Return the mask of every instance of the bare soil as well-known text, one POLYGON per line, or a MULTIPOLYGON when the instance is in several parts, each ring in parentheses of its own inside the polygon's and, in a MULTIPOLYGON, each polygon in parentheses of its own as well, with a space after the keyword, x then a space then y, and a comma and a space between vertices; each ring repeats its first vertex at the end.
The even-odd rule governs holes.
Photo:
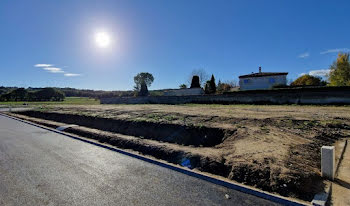
POLYGON ((187 158, 191 163, 191 167, 218 175, 271 192, 275 192, 285 196, 295 197, 309 201, 313 198, 314 194, 320 191, 323 183, 320 174, 320 146, 325 145, 332 145, 339 139, 348 137, 350 133, 350 107, 344 106, 321 106, 225 105, 102 105, 80 106, 64 105, 56 106, 53 105, 39 109, 35 112, 20 112, 24 115, 71 124, 76 124, 89 128, 109 132, 106 139, 106 134, 96 137, 96 133, 88 135, 88 131, 82 134, 123 148, 133 149, 179 165, 187 158), (115 132, 118 136, 112 136, 115 132))
POLYGON ((338 173, 332 186, 331 205, 338 206, 346 205, 350 205, 350 153, 350 149, 348 144, 347 144, 344 151, 343 158, 340 160, 338 173))

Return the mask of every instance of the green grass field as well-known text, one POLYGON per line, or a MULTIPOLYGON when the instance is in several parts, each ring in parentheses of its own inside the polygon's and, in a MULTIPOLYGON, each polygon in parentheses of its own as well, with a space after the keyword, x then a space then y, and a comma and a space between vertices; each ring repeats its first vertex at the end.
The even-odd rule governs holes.
POLYGON ((21 101, 17 102, 0 102, 0 105, 17 106, 26 105, 57 105, 61 104, 76 105, 93 105, 100 104, 100 101, 92 98, 84 97, 66 97, 64 101, 54 102, 56 101, 52 101, 34 102, 21 101))

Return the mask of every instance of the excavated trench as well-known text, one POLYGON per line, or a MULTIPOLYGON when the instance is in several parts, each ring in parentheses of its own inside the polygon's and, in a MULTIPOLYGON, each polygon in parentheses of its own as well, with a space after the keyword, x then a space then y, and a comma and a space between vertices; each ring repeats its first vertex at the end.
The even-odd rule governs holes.
POLYGON ((134 121, 113 119, 81 115, 56 113, 52 112, 30 111, 21 111, 16 113, 28 116, 42 119, 56 121, 68 124, 74 124, 86 127, 117 133, 149 139, 165 142, 174 143, 182 145, 188 145, 210 147, 214 146, 223 142, 226 137, 232 135, 237 131, 231 130, 227 130, 219 128, 213 128, 202 126, 185 125, 149 122, 143 121, 134 121))
MULTIPOLYGON (((118 133, 136 137, 186 145, 201 146, 214 146, 222 142, 230 135, 234 135, 236 131, 213 128, 146 122, 138 122, 87 116, 49 112, 31 111, 24 111, 15 113, 29 117, 37 118, 35 122, 42 125, 55 128, 60 125, 54 122, 69 124, 76 124, 88 128, 111 132, 110 134, 95 132, 79 127, 75 127, 69 128, 64 131, 103 142, 125 149, 130 149, 156 158, 165 160, 171 163, 182 165, 184 159, 190 162, 190 168, 195 168, 201 171, 222 176, 227 178, 271 192, 276 192, 284 196, 290 196, 299 198, 308 201, 312 200, 315 193, 314 189, 309 189, 310 185, 317 185, 319 189, 324 187, 320 176, 313 172, 304 170, 300 171, 293 167, 292 170, 286 174, 282 173, 281 168, 274 168, 274 159, 264 158, 264 162, 255 161, 234 165, 223 158, 219 159, 203 155, 194 154, 190 152, 186 152, 182 150, 170 149, 166 147, 143 143, 139 140, 131 140, 120 137, 113 133, 118 133)), ((291 165, 298 165, 299 160, 291 158, 296 155, 292 155, 289 162, 287 163, 288 167, 292 167, 291 165)), ((33 119, 28 120, 33 121, 33 119)))

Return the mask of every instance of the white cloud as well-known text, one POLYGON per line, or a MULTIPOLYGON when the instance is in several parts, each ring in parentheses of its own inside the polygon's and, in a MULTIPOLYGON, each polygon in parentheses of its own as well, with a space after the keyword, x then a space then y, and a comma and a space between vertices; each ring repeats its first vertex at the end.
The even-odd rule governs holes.
POLYGON ((81 74, 71 73, 65 73, 64 76, 70 77, 81 76, 81 74))
POLYGON ((329 75, 330 71, 329 69, 321 69, 319 70, 312 70, 307 73, 300 73, 299 76, 308 75, 320 77, 327 77, 329 75))
POLYGON ((46 68, 42 68, 45 70, 52 73, 64 73, 64 72, 61 68, 53 67, 44 67, 46 68))
POLYGON ((55 65, 49 64, 35 64, 34 67, 51 67, 55 65))
POLYGON ((308 73, 310 74, 308 75, 315 76, 325 77, 329 75, 330 71, 329 69, 323 69, 319 70, 312 70, 308 73))
POLYGON ((306 58, 310 56, 309 52, 305 52, 307 53, 303 53, 298 56, 300 58, 306 58))
POLYGON ((350 49, 348 48, 339 48, 335 49, 330 49, 319 53, 322 54, 334 53, 345 52, 350 52, 350 49))
POLYGON ((68 77, 72 77, 81 76, 81 74, 75 73, 68 73, 62 69, 63 68, 67 68, 69 66, 64 66, 62 68, 57 68, 59 67, 52 67, 55 65, 51 64, 35 64, 34 67, 38 67, 48 72, 53 73, 63 73, 64 75, 64 76, 68 77))

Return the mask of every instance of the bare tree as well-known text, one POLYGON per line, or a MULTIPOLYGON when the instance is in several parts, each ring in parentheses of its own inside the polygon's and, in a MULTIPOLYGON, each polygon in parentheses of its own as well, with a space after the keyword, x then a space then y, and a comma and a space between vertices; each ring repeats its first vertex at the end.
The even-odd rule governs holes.
POLYGON ((198 69, 194 69, 191 73, 187 81, 187 84, 190 85, 191 85, 192 77, 196 75, 196 76, 200 76, 199 77, 200 84, 203 88, 205 84, 209 79, 209 76, 207 72, 204 69, 200 68, 198 69))
POLYGON ((223 83, 225 83, 231 86, 232 88, 237 87, 237 82, 234 80, 228 80, 223 83))

